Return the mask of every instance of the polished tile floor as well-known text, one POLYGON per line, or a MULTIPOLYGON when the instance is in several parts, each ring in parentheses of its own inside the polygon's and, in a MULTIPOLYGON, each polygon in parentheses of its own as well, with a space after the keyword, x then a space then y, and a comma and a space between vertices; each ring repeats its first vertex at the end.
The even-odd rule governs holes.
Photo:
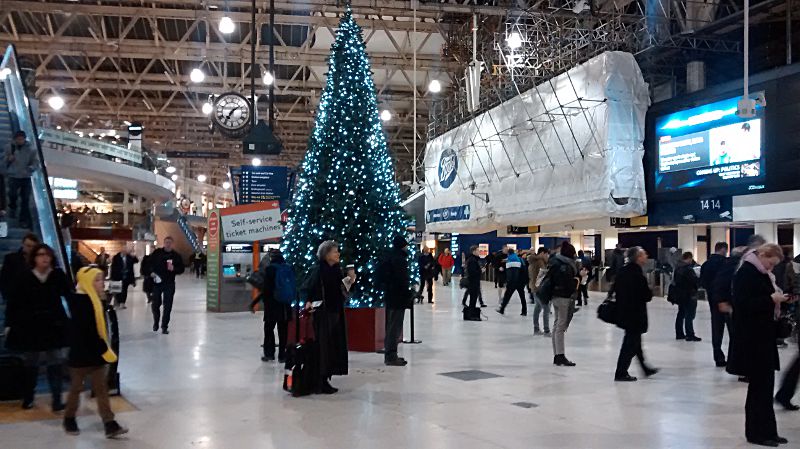
MULTIPOLYGON (((124 395, 139 411, 119 413, 117 418, 132 430, 125 441, 105 441, 97 417, 80 417, 83 434, 75 438, 62 434, 58 420, 0 426, 0 446, 4 449, 77 448, 226 448, 239 449, 264 448, 460 448, 747 448, 743 435, 745 386, 713 366, 710 343, 675 342, 671 333, 674 309, 662 299, 650 306, 651 332, 645 336, 645 351, 651 362, 663 370, 654 378, 631 384, 613 383, 613 371, 622 332, 597 320, 594 311, 602 296, 594 294, 590 307, 577 314, 567 335, 567 356, 578 364, 573 368, 553 367, 550 339, 532 336, 531 319, 519 317, 519 302, 512 302, 505 317, 487 307, 488 322, 465 322, 460 319, 461 290, 436 286, 436 304, 416 307, 416 336, 422 344, 401 346, 401 354, 411 362, 406 368, 384 367, 381 355, 351 353, 351 375, 333 380, 340 394, 292 399, 281 390, 282 366, 260 362, 261 316, 248 314, 211 314, 204 311, 204 284, 185 275, 179 282, 170 336, 151 332, 151 319, 139 287, 130 297, 128 310, 120 311, 122 335, 121 368, 124 395)), ((777 412, 780 433, 800 446, 800 413, 777 412)), ((708 337, 708 310, 702 303, 695 323, 700 337, 708 337)), ((492 307, 497 303, 497 292, 486 283, 484 295, 492 307)), ((795 353, 795 347, 780 351, 785 364, 795 353)))

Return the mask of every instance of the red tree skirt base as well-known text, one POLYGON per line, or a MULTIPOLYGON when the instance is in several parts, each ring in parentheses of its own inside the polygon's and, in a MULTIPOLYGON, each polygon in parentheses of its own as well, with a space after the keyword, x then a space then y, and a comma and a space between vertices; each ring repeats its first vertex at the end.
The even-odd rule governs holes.
POLYGON ((346 315, 348 338, 348 350, 360 352, 375 352, 384 347, 385 329, 385 308, 345 308, 346 315))

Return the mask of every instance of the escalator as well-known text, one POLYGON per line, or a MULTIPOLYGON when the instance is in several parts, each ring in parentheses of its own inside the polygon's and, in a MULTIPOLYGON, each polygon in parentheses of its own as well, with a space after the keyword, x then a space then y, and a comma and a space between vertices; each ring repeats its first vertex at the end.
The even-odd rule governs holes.
MULTIPOLYGON (((2 62, 0 62, 0 85, 0 147, 4 150, 16 131, 23 130, 28 137, 29 142, 38 154, 39 163, 30 180, 32 193, 29 206, 33 225, 31 229, 22 228, 16 220, 7 219, 8 235, 0 238, 0 266, 6 254, 18 250, 23 236, 30 232, 36 234, 40 240, 53 248, 56 255, 56 264, 64 269, 71 281, 71 275, 67 255, 59 229, 53 196, 49 184, 40 144, 32 107, 21 78, 14 47, 9 45, 2 55, 2 62)), ((0 302, 0 322, 4 322, 5 301, 0 302)), ((0 332, 0 354, 5 351, 0 332)))

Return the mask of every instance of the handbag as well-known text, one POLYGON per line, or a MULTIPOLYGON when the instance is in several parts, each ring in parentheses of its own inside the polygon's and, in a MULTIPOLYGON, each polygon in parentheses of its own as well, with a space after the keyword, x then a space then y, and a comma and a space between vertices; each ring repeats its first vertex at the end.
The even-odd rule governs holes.
POLYGON ((616 301, 610 299, 606 299, 605 301, 598 306, 597 313, 598 318, 602 321, 606 323, 616 325, 618 320, 618 307, 616 301))
POLYGON ((108 292, 114 294, 118 294, 122 292, 122 281, 112 281, 114 280, 108 282, 108 292))
POLYGON ((789 338, 793 334, 796 323, 791 315, 782 315, 776 322, 776 330, 777 338, 781 339, 785 339, 789 338))
POLYGON ((462 289, 467 289, 469 285, 468 279, 466 276, 462 276, 459 281, 459 288, 462 289))

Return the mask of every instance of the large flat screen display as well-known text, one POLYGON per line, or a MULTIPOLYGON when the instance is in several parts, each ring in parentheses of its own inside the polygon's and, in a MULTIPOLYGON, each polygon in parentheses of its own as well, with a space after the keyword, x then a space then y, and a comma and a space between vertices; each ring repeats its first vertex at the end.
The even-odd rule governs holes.
POLYGON ((736 113, 738 100, 742 97, 736 97, 661 117, 656 120, 657 154, 655 181, 656 193, 671 192, 702 188, 711 189, 734 185, 749 184, 748 190, 758 190, 763 188, 764 170, 764 153, 762 148, 763 108, 757 108, 756 118, 740 118, 736 113))

